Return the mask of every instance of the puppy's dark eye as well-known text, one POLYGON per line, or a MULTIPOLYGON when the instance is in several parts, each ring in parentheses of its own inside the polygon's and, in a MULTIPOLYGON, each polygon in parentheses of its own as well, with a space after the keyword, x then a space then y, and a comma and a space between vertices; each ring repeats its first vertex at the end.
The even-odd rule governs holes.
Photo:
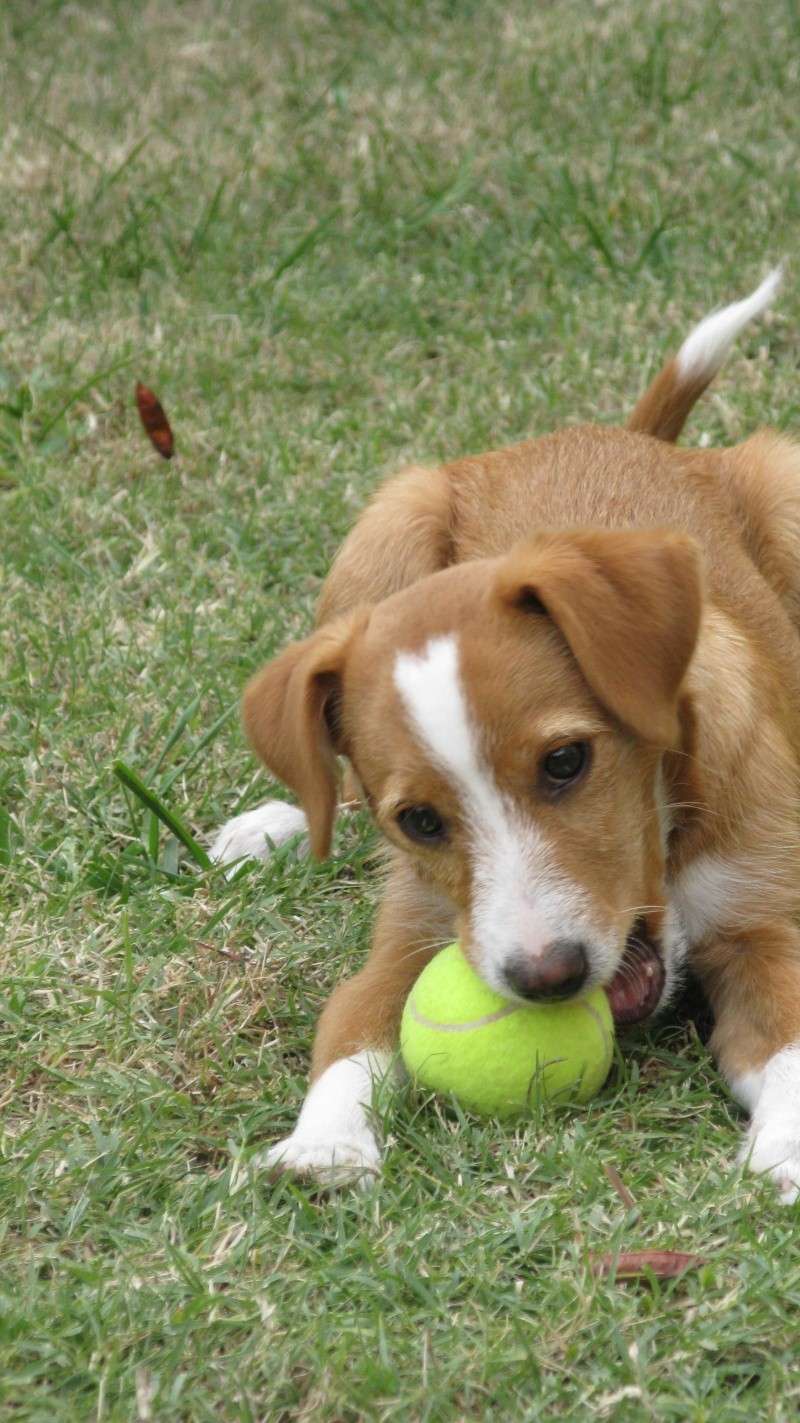
POLYGON ((405 808, 397 815, 397 824, 407 837, 420 843, 433 844, 443 841, 446 837, 446 827, 441 817, 433 807, 427 804, 405 808))
POLYGON ((543 759, 542 766, 545 780, 552 788, 564 786, 576 780, 587 764, 589 747, 586 742, 576 741, 554 749, 543 759))

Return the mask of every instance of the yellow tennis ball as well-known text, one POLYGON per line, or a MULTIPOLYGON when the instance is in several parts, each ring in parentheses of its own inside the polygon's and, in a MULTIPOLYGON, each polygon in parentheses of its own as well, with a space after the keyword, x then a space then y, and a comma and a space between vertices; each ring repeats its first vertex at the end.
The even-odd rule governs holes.
POLYGON ((400 1041, 402 1056, 411 1076, 427 1089, 455 1096, 463 1106, 485 1116, 518 1117, 544 1101, 585 1102, 597 1093, 607 1077, 613 1054, 614 1028, 608 1001, 602 989, 595 989, 580 998, 544 1004, 524 1004, 507 1000, 489 988, 471 967, 455 943, 436 955, 419 977, 407 1001, 402 1019, 400 1041))

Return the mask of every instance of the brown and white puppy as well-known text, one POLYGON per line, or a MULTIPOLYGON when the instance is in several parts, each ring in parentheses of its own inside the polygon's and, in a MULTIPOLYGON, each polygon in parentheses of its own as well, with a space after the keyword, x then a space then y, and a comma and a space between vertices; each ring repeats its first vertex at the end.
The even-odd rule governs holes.
POLYGON ((604 984, 618 1022, 641 1021, 665 1003, 689 957, 715 1008, 713 1048, 733 1091, 753 1115, 744 1153, 755 1170, 770 1172, 787 1202, 800 1193, 800 817, 800 448, 770 432, 730 450, 683 450, 671 443, 740 329, 770 303, 779 279, 775 272, 747 299, 705 318, 643 396, 626 429, 579 427, 433 469, 409 469, 381 487, 345 542, 326 581, 316 632, 272 661, 248 686, 243 712, 250 739, 267 766, 298 795, 303 811, 274 801, 226 824, 214 844, 215 858, 231 862, 303 829, 318 857, 327 854, 339 793, 339 758, 344 758, 390 847, 391 869, 367 965, 333 994, 322 1015, 313 1055, 312 1084, 294 1131, 268 1154, 268 1164, 336 1180, 376 1172, 380 1158, 370 1107, 373 1084, 393 1060, 402 1006, 416 975, 440 945, 457 935, 480 975, 509 999, 564 998, 604 984))

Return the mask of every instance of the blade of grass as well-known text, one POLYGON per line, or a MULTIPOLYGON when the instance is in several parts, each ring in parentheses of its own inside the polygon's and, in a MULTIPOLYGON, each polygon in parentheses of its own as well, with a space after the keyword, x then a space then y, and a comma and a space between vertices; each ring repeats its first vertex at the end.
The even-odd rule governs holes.
POLYGON ((200 247, 218 212, 224 190, 227 185, 227 178, 223 177, 218 184, 213 195, 204 212, 198 221, 186 245, 186 259, 188 262, 200 247))
POLYGON ((149 820, 147 841, 149 858, 154 862, 157 862, 159 857, 159 819, 152 811, 147 819, 149 820))
POLYGON ((322 218, 292 247, 278 260, 269 277, 268 284, 273 285, 284 272, 294 265, 310 250, 315 246, 317 242, 332 225, 339 215, 338 207, 322 218))
POLYGON ((5 807, 0 806, 0 866, 6 867, 10 864, 12 856, 12 824, 10 815, 5 807))
POLYGON ((31 119, 43 106, 46 98, 54 75, 59 63, 59 55, 56 54, 47 68, 41 81, 35 90, 22 115, 21 122, 26 125, 31 119))
POLYGON ((102 171, 103 167, 102 163, 83 147, 65 131, 52 124, 48 121, 40 117, 38 121, 39 126, 53 138, 67 147, 75 154, 96 168, 102 171))
POLYGON ((96 385, 118 371, 132 364, 134 358, 132 355, 124 358, 103 370, 95 372, 93 376, 72 392, 69 397, 37 433, 36 442, 40 445, 49 433, 72 405, 96 385))
POLYGON ((188 704, 180 716, 157 759, 149 773, 150 779, 156 775, 181 736, 191 718, 199 707, 202 698, 197 694, 188 704))
POLYGON ((117 182, 147 144, 150 134, 146 134, 125 156, 115 169, 108 173, 104 173, 87 203, 86 211, 90 213, 117 182))
POLYGON ((74 236, 71 229, 76 216, 75 212, 70 213, 51 206, 49 211, 53 220, 51 228, 32 258, 32 262, 37 262, 41 254, 59 234, 63 236, 69 247, 75 254, 86 272, 90 273, 92 269, 91 263, 87 258, 80 244, 74 236))
POLYGON ((178 847, 178 843, 173 836, 167 840, 161 857, 158 862, 159 868, 165 874, 174 879, 179 878, 178 847))
POLYGON ((195 744, 183 762, 168 775, 162 785, 162 794, 166 794, 179 775, 183 773, 190 764, 199 754, 216 736, 226 722, 237 709, 239 705, 238 697, 215 721, 211 726, 195 744))
POLYGON ((52 549, 69 565, 79 571, 84 578, 91 577, 89 569, 51 532, 40 527, 37 531, 42 540, 43 544, 52 549))
POLYGON ((212 863, 207 853, 191 833, 178 814, 167 806, 140 778, 135 772, 122 761, 116 761, 113 767, 114 773, 124 786, 134 794, 140 802, 162 822, 183 845, 198 865, 204 869, 211 869, 212 863))
POLYGON ((357 55, 353 54, 337 68, 316 97, 299 117, 297 127, 299 132, 311 120, 324 105, 329 95, 351 71, 357 55))
POLYGON ((593 245, 605 261, 609 271, 616 275, 619 271, 619 263, 605 234, 594 220, 583 208, 576 208, 576 216, 584 227, 593 245))
POLYGON ((427 224, 433 217, 462 199, 468 191, 472 182, 471 155, 462 166, 453 179, 433 192, 414 214, 404 223, 405 231, 411 235, 427 224))
POLYGON ((661 236, 673 223, 673 212, 667 212, 654 227, 643 244, 638 255, 630 269, 631 275, 636 275, 646 262, 661 236))

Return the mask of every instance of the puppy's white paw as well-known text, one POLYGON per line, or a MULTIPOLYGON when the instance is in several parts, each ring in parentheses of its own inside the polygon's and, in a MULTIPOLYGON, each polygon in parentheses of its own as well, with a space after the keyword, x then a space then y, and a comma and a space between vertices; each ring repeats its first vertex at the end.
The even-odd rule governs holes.
POLYGON ((299 1129, 254 1160, 254 1164, 265 1168, 273 1174, 291 1173, 330 1186, 354 1184, 366 1187, 380 1172, 380 1150, 374 1134, 366 1128, 354 1136, 312 1135, 299 1129))
POLYGON ((736 1097, 752 1111, 752 1120, 738 1160, 755 1173, 769 1175, 777 1186, 779 1198, 783 1203, 792 1204, 800 1198, 800 1044, 790 1044, 778 1051, 761 1066, 730 1080, 736 1097))
POLYGON ((752 1126, 739 1153, 739 1162, 746 1164, 755 1174, 768 1174, 775 1183, 781 1203, 792 1205, 800 1198, 800 1136, 797 1132, 790 1134, 780 1127, 766 1124, 760 1128, 752 1126))
POLYGON ((380 1171, 380 1148, 371 1120, 371 1103, 375 1082, 384 1078, 391 1067, 391 1055, 386 1051, 365 1049, 348 1058, 340 1059, 331 1064, 311 1086, 292 1134, 255 1160, 254 1164, 264 1166, 273 1173, 288 1172, 311 1178, 325 1185, 336 1186, 348 1183, 368 1184, 380 1171))
MULTIPOLYGON (((278 800, 270 800, 252 810, 234 817, 225 823, 215 836, 209 850, 210 858, 217 863, 230 864, 246 859, 268 860, 274 848, 307 831, 307 822, 304 813, 297 807, 278 800)), ((308 849, 304 844, 303 853, 308 849)))

